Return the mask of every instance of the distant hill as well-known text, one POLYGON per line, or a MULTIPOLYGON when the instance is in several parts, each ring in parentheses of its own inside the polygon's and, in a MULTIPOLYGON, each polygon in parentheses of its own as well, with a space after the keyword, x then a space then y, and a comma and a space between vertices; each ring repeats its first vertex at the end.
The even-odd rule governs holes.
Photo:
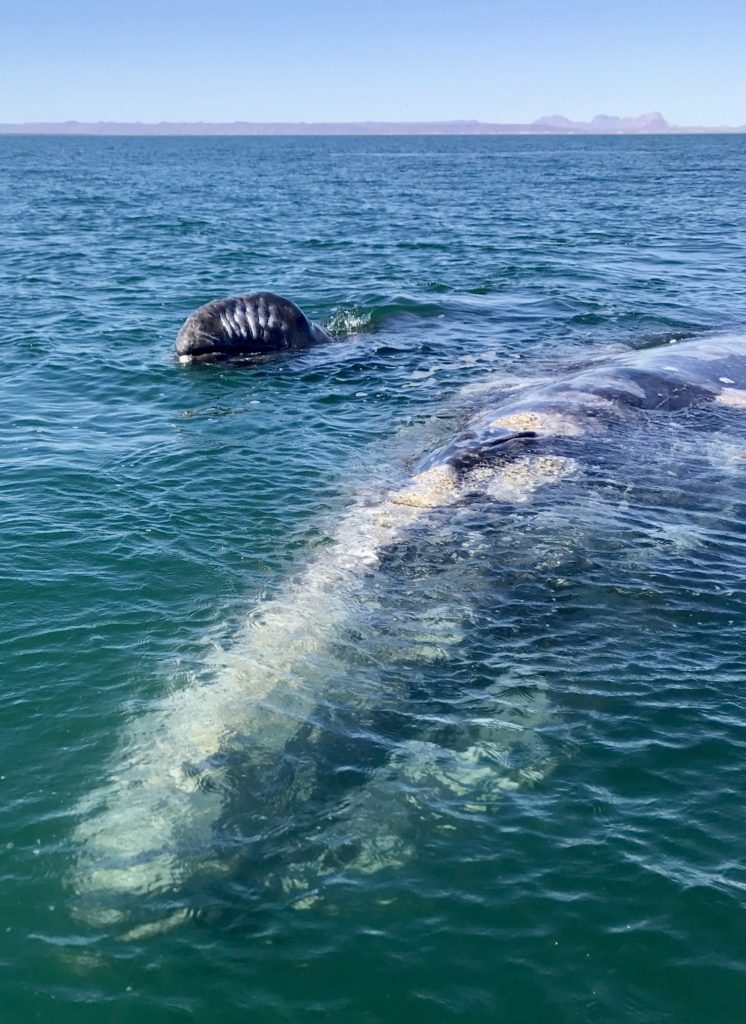
POLYGON ((200 122, 33 122, 14 124, 0 124, 0 134, 123 136, 227 136, 240 135, 263 136, 330 135, 401 135, 594 134, 721 133, 746 132, 746 125, 737 128, 725 127, 686 127, 671 125, 658 111, 633 117, 599 114, 589 122, 575 122, 561 115, 544 116, 530 123, 492 123, 473 120, 459 120, 436 122, 385 122, 381 121, 351 122, 260 122, 237 121, 224 123, 200 122))
POLYGON ((566 117, 561 115, 552 115, 539 118, 533 122, 534 125, 544 127, 560 130, 573 130, 577 123, 572 121, 566 117))
MULTIPOLYGON (((633 117, 624 117, 602 114, 597 115, 589 122, 574 122, 560 115, 554 115, 537 119, 534 124, 543 128, 550 127, 557 131, 594 133, 598 134, 621 133, 665 133, 686 130, 672 126, 658 111, 633 117)), ((694 129, 701 132, 707 129, 694 129)))

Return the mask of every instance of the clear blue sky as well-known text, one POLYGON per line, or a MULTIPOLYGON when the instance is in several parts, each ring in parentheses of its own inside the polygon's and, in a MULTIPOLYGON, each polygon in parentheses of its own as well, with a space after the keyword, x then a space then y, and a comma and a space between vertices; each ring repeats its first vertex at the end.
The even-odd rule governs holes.
POLYGON ((583 121, 598 113, 636 114, 658 109, 674 124, 746 124, 746 1, 740 0, 523 0, 244 0, 127 0, 6 0, 0 20, 0 121, 70 120, 433 120, 467 118, 494 121, 524 121, 555 112, 583 121))

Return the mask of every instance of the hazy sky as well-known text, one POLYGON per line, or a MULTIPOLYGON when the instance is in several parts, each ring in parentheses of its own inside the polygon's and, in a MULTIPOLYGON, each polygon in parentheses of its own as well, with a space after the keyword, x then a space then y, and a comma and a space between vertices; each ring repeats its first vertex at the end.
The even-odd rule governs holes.
POLYGON ((0 15, 0 121, 74 120, 251 120, 411 120, 472 119, 518 122, 557 112, 583 121, 598 113, 634 114, 659 109, 673 124, 746 124, 746 1, 726 0, 494 0, 215 0, 211 3, 190 0, 5 0, 0 15))

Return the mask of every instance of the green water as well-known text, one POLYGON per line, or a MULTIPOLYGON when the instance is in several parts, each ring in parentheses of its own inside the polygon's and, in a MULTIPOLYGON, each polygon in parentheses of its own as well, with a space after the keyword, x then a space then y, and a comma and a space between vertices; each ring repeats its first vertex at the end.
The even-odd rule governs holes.
POLYGON ((746 995, 744 828, 746 598, 746 416, 732 409, 661 413, 577 450, 578 472, 520 502, 469 501, 437 510, 398 534, 365 569, 335 574, 339 551, 363 544, 366 511, 407 480, 412 465, 500 392, 633 348, 743 327, 745 139, 737 136, 636 138, 0 139, 2 390, 0 493, 3 681, 0 779, 1 1021, 349 1021, 654 1022, 738 1024, 746 995), (335 344, 262 366, 179 367, 171 359, 174 334, 189 311, 210 298, 265 287, 287 295, 336 334, 335 344), (160 888, 149 880, 92 910, 84 891, 99 846, 122 821, 131 847, 172 815, 166 779, 195 753, 179 751, 169 722, 185 707, 196 727, 225 716, 230 749, 194 768, 204 796, 184 799, 173 873, 160 888), (227 679, 245 681, 252 714, 239 701, 216 708, 210 694, 227 679), (468 780, 461 761, 482 742, 494 753, 489 772, 468 780), (314 590, 318 572, 332 572, 332 584, 314 590))

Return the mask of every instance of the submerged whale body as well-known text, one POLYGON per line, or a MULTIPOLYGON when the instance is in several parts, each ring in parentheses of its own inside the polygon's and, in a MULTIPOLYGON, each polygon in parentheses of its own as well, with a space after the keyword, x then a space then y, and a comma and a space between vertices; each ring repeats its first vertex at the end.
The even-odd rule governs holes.
MULTIPOLYGON (((480 712, 478 735, 461 735, 455 743, 434 743, 430 736, 407 736, 386 749, 377 765, 361 773, 342 801, 332 788, 333 822, 314 831, 314 855, 284 841, 277 819, 304 822, 310 793, 323 791, 330 771, 317 709, 336 707, 359 713, 395 699, 362 682, 348 663, 328 672, 328 658, 383 558, 415 526, 444 521, 431 510, 453 506, 481 487, 491 501, 524 501, 533 490, 561 479, 572 460, 552 453, 552 439, 573 439, 573 454, 583 436, 598 438, 656 410, 672 412, 705 403, 746 410, 746 337, 724 335, 627 353, 563 378, 495 398, 454 437, 424 457, 402 485, 353 503, 322 547, 273 599, 259 605, 222 662, 182 689, 172 691, 129 724, 107 778, 78 805, 77 854, 72 880, 79 915, 93 924, 113 927, 134 937, 175 925, 185 917, 179 901, 184 890, 231 868, 218 838, 230 813, 230 765, 245 765, 264 839, 253 850, 269 849, 268 861, 288 898, 305 898, 317 880, 328 874, 340 849, 355 848, 346 866, 361 873, 399 865, 413 852, 401 839, 407 824, 444 795, 463 809, 490 807, 504 789, 539 781, 550 768, 525 707, 508 726, 498 710, 480 712), (138 905, 148 905, 159 920, 138 926, 138 905), (518 746, 531 761, 510 760, 518 746), (288 764, 300 766, 296 776, 283 773, 288 764)), ((292 303, 264 294, 208 304, 183 326, 182 353, 235 355, 230 338, 240 335, 317 339, 312 327, 292 303)), ((542 713, 541 686, 534 686, 534 722, 542 713)), ((506 707, 502 694, 497 693, 494 708, 506 707)), ((349 751, 342 762, 349 775, 349 751)))
POLYGON ((591 433, 601 433, 615 424, 655 410, 674 412, 713 401, 723 405, 745 406, 746 399, 746 337, 733 335, 698 339, 625 353, 606 363, 588 368, 563 379, 532 388, 513 399, 501 402, 474 417, 466 429, 423 458, 416 467, 420 473, 438 466, 449 468, 457 473, 480 463, 515 454, 517 441, 528 442, 520 448, 530 450, 534 442, 551 437, 578 437, 591 433))
POLYGON ((202 362, 269 354, 304 349, 316 344, 328 342, 332 339, 323 329, 309 319, 294 302, 270 292, 258 292, 214 300, 200 307, 189 316, 179 330, 175 344, 176 354, 180 362, 202 362))

